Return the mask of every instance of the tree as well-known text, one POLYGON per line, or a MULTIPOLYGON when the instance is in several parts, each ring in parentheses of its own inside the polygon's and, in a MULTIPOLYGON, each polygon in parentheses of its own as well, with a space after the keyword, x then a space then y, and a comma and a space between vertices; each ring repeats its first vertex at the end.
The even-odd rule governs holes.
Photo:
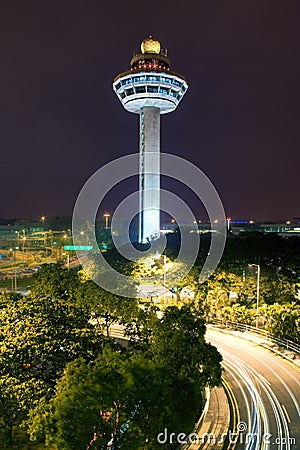
POLYGON ((3 444, 11 445, 12 427, 26 421, 29 410, 39 400, 43 398, 50 399, 54 391, 55 383, 62 374, 67 363, 83 355, 88 360, 93 359, 101 350, 105 339, 103 335, 97 332, 94 327, 88 324, 89 315, 81 308, 68 304, 66 300, 51 298, 41 298, 32 295, 13 300, 0 310, 0 339, 1 343, 0 362, 1 375, 0 394, 1 419, 3 426, 4 434, 2 438, 3 444))
POLYGON ((128 322, 138 315, 138 306, 137 299, 120 296, 107 291, 103 289, 92 281, 83 277, 81 285, 77 293, 77 304, 82 307, 91 314, 95 324, 99 327, 105 330, 107 336, 109 336, 109 327, 114 323, 126 323, 128 322))
POLYGON ((119 416, 121 392, 124 381, 121 371, 124 358, 121 353, 106 348, 98 359, 89 365, 82 357, 67 366, 64 375, 57 386, 56 395, 50 404, 38 406, 32 413, 32 422, 30 428, 32 439, 44 438, 47 445, 54 444, 61 450, 87 448, 96 435, 98 440, 92 448, 96 450, 102 448, 106 448, 112 434, 122 421, 119 416))
POLYGON ((137 283, 131 275, 132 269, 132 263, 120 255, 116 250, 113 249, 108 251, 105 255, 97 253, 93 254, 90 254, 84 265, 84 270, 79 271, 82 281, 94 280, 97 285, 107 288, 117 295, 126 296, 129 298, 135 298, 137 293, 137 283), (119 278, 114 276, 112 270, 117 272, 126 276, 126 278, 119 278), (108 266, 103 264, 103 258, 107 259, 108 266))
POLYGON ((63 299, 69 302, 73 301, 75 299, 80 283, 80 281, 75 271, 71 270, 65 270, 58 264, 47 264, 42 266, 41 270, 32 278, 31 287, 31 292, 33 296, 41 298, 63 299))
POLYGON ((254 319, 257 310, 249 308, 243 305, 237 304, 233 304, 233 305, 225 307, 222 310, 221 317, 226 320, 228 321, 250 325, 251 325, 254 319))
POLYGON ((182 416, 182 410, 185 406, 190 407, 190 401, 181 393, 179 402, 178 389, 176 385, 177 397, 177 408, 173 412, 175 388, 169 385, 169 380, 161 369, 157 368, 153 362, 140 353, 122 354, 105 349, 102 355, 91 364, 87 364, 82 359, 68 365, 66 372, 57 387, 57 393, 51 405, 40 405, 34 412, 30 429, 32 438, 44 436, 47 445, 54 444, 61 450, 67 450, 77 448, 92 448, 96 450, 106 449, 111 440, 122 449, 143 449, 146 441, 151 442, 150 448, 157 448, 156 436, 164 423, 170 425, 170 417, 174 422, 174 416, 178 421, 178 415, 182 416))
POLYGON ((300 306, 299 306, 295 302, 281 305, 277 303, 270 305, 266 306, 267 310, 267 314, 265 313, 267 320, 265 326, 265 328, 275 336, 280 339, 287 339, 295 341, 296 343, 300 343, 300 306))
POLYGON ((221 357, 216 348, 205 342, 205 330, 206 332, 205 320, 201 311, 197 310, 190 306, 184 306, 180 309, 173 306, 166 309, 161 320, 155 323, 152 331, 151 348, 151 352, 153 360, 181 376, 186 379, 190 379, 197 382, 201 388, 217 385, 220 381, 222 371, 220 365, 221 357))
POLYGON ((138 308, 137 314, 130 318, 132 319, 125 324, 125 335, 128 339, 130 348, 137 350, 145 350, 145 351, 149 348, 150 342, 152 336, 152 332, 154 325, 158 320, 157 314, 159 310, 159 308, 153 305, 149 304, 144 306, 142 308, 138 308))
POLYGON ((174 292, 176 296, 177 304, 183 301, 182 295, 181 295, 184 288, 188 288, 191 291, 197 294, 198 282, 199 275, 200 271, 199 272, 199 267, 194 267, 184 276, 185 271, 186 273, 186 268, 184 264, 180 262, 171 263, 171 267, 168 273, 167 277, 168 283, 168 287, 174 292), (182 279, 179 278, 182 276, 182 279))
POLYGON ((151 318, 152 330, 142 348, 138 346, 130 346, 127 351, 116 352, 106 348, 94 361, 87 362, 82 358, 68 365, 64 375, 57 385, 56 394, 50 405, 40 405, 34 412, 30 429, 32 438, 44 437, 48 444, 53 443, 61 450, 68 450, 82 448, 97 450, 108 448, 108 442, 112 442, 115 448, 129 449, 158 449, 162 447, 157 441, 157 435, 166 428, 170 432, 191 432, 203 400, 203 390, 205 386, 213 386, 220 383, 221 373, 220 361, 221 357, 215 348, 205 342, 204 337, 205 328, 204 321, 190 308, 172 308, 167 309, 162 320, 151 318))
POLYGON ((260 294, 262 300, 268 304, 279 303, 287 303, 291 302, 295 299, 296 291, 296 287, 295 283, 282 274, 277 270, 275 272, 269 269, 265 273, 262 277, 260 285, 261 285, 260 294))

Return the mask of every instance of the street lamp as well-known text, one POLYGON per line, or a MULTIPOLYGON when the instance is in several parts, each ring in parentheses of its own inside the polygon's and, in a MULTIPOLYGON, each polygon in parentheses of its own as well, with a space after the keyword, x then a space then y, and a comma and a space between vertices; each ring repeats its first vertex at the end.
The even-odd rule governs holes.
POLYGON ((107 211, 106 213, 103 214, 103 216, 105 219, 105 229, 106 229, 110 228, 108 227, 110 215, 107 211))
POLYGON ((229 232, 230 230, 230 223, 232 219, 230 218, 232 217, 227 217, 226 221, 227 219, 227 228, 229 232))
POLYGON ((25 252, 25 245, 26 237, 25 234, 22 238, 22 250, 24 254, 25 252))
POLYGON ((12 255, 12 271, 11 269, 12 277, 12 291, 17 292, 17 275, 16 270, 17 270, 15 266, 16 264, 16 260, 15 249, 13 248, 8 249, 11 251, 12 255))
POLYGON ((257 284, 256 301, 256 328, 258 328, 258 315, 259 301, 259 297, 260 279, 260 264, 249 264, 249 266, 252 266, 257 267, 257 284))
POLYGON ((16 230, 15 233, 17 234, 17 238, 15 239, 17 239, 17 243, 16 248, 19 249, 20 243, 20 232, 16 230))

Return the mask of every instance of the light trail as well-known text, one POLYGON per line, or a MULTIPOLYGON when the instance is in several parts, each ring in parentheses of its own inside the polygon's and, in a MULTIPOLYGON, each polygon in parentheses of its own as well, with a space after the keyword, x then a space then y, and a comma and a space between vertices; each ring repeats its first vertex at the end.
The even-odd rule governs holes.
POLYGON ((207 340, 217 347, 223 356, 224 378, 231 388, 238 404, 241 421, 247 423, 247 430, 241 431, 234 447, 237 450, 289 450, 300 448, 300 424, 299 389, 300 373, 299 368, 255 343, 243 339, 237 335, 226 333, 226 340, 223 332, 213 329, 208 329, 207 340))

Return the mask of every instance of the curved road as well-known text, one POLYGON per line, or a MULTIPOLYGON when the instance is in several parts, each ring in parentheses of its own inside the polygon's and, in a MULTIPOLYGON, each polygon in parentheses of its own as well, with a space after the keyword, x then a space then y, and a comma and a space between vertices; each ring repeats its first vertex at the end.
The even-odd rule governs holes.
POLYGON ((231 439, 232 445, 228 447, 238 450, 290 450, 300 449, 300 368, 295 364, 276 355, 259 344, 263 339, 252 337, 251 341, 242 338, 241 333, 225 332, 209 326, 207 333, 207 341, 215 345, 223 356, 224 378, 231 390, 235 399, 236 407, 235 421, 240 431, 239 435, 235 434, 236 429, 232 431, 231 439))

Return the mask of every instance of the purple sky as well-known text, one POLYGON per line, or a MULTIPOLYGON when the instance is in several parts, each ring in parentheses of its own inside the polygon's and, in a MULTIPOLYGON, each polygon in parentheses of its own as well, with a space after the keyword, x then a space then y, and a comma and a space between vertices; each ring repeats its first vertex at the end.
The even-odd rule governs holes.
MULTIPOLYGON (((131 57, 143 38, 150 34, 158 38, 169 51, 172 68, 186 76, 190 89, 176 111, 162 118, 162 151, 182 156, 199 166, 215 185, 222 199, 227 214, 233 218, 284 219, 300 216, 299 188, 300 146, 299 116, 300 104, 300 3, 296 1, 223 1, 151 2, 123 1, 3 0, 0 9, 0 115, 1 189, 0 217, 51 215, 70 215, 81 187, 94 171, 115 158, 138 151, 138 117, 125 111, 112 90, 112 80, 118 73, 128 69, 131 57)), ((102 209, 112 209, 119 203, 119 195, 124 189, 113 192, 102 209)), ((201 215, 201 209, 194 198, 181 188, 178 193, 187 202, 191 201, 195 213, 201 215)), ((134 190, 136 185, 133 180, 128 188, 134 190)))

